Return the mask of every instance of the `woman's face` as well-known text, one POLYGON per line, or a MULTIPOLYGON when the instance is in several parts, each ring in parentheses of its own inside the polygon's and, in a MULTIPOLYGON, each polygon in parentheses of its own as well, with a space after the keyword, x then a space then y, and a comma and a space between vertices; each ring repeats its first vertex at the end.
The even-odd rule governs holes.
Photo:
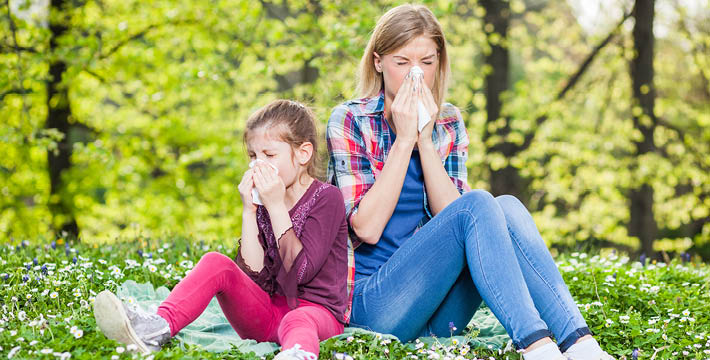
POLYGON ((407 74, 414 65, 419 66, 424 72, 423 79, 427 86, 432 89, 434 85, 435 75, 439 68, 439 63, 437 47, 435 42, 430 37, 422 35, 413 39, 403 46, 388 54, 384 55, 374 54, 375 69, 383 74, 385 87, 385 93, 388 98, 394 99, 407 74))

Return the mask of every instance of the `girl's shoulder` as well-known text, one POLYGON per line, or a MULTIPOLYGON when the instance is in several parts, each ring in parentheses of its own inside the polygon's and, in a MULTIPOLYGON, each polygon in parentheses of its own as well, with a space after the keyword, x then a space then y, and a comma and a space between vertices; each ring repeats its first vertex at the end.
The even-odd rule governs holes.
POLYGON ((342 194, 339 188, 329 183, 323 182, 317 179, 314 179, 315 185, 317 187, 314 193, 315 197, 319 198, 319 201, 328 202, 335 202, 340 204, 344 206, 344 202, 342 194))

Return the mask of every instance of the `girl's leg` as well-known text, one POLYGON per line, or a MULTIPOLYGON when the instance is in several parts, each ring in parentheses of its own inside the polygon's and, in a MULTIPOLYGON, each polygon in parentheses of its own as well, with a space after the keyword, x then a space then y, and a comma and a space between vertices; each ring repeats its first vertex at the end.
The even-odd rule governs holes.
POLYGON ((515 197, 508 195, 504 195, 496 198, 505 215, 507 225, 514 247, 520 268, 535 305, 542 318, 554 334, 563 352, 582 337, 591 333, 557 268, 530 214, 523 204, 515 197))
POLYGON ((253 339, 259 341, 276 341, 276 330, 281 319, 287 309, 272 304, 271 297, 247 276, 236 264, 233 260, 222 254, 215 252, 211 252, 204 255, 192 271, 182 280, 177 284, 168 297, 158 308, 158 314, 169 323, 172 336, 200 316, 215 295, 227 319, 240 337, 253 339))
POLYGON ((518 265, 514 249, 508 233, 502 209, 489 193, 478 190, 466 193, 433 218, 393 254, 387 262, 374 274, 356 282, 353 300, 353 312, 351 323, 378 331, 392 333, 404 341, 412 340, 426 325, 440 306, 463 270, 467 265, 478 292, 504 326, 518 348, 526 348, 535 342, 551 335, 535 308, 518 265))
POLYGON ((317 355, 319 354, 319 347, 320 341, 342 333, 345 328, 333 315, 329 310, 320 305, 300 300, 301 304, 299 307, 287 313, 282 319, 278 329, 278 336, 279 342, 284 350, 293 348, 297 344, 304 350, 317 355))

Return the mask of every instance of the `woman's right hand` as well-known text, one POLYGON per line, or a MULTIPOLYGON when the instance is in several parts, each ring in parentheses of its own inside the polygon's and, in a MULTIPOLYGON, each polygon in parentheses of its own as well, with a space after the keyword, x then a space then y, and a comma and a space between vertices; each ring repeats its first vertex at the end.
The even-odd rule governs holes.
POLYGON ((392 109, 391 111, 396 132, 397 139, 409 141, 413 143, 417 141, 418 137, 418 123, 417 100, 415 86, 424 86, 422 81, 418 81, 415 76, 407 75, 399 89, 392 104, 392 109))
POLYGON ((254 170, 250 169, 245 172, 241 181, 238 187, 239 192, 243 203, 243 213, 249 213, 253 214, 256 213, 256 206, 253 202, 252 194, 252 190, 254 187, 253 175, 253 171, 254 170))

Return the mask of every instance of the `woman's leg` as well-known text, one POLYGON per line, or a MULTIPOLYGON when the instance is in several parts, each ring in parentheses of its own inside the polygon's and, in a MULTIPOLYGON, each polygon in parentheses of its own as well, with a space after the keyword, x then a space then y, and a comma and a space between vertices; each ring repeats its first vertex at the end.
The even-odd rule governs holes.
POLYGON ((449 291, 445 298, 424 327, 419 333, 419 337, 434 335, 440 337, 445 337, 461 334, 469 323, 482 302, 482 299, 475 286, 467 267, 464 268, 459 277, 449 291), (452 332, 451 325, 455 326, 456 330, 452 332))
POLYGON ((502 209, 505 216, 509 233, 513 242, 518 262, 528 288, 536 307, 542 318, 554 334, 563 352, 580 338, 591 333, 557 268, 529 212, 521 202, 513 196, 504 195, 496 198, 502 209))
POLYGON ((252 339, 259 341, 276 341, 276 330, 281 319, 287 310, 273 304, 271 297, 247 276, 236 264, 232 259, 220 253, 211 252, 204 255, 192 271, 182 280, 177 284, 168 297, 159 307, 157 312, 169 323, 172 336, 200 316, 215 295, 227 319, 240 337, 252 339))
POLYGON ((304 350, 317 355, 319 354, 319 349, 320 341, 342 333, 344 329, 344 325, 337 321, 333 314, 321 305, 315 304, 300 300, 301 304, 299 307, 287 313, 283 318, 278 328, 278 336, 279 342, 284 350, 293 348, 297 343, 304 350))
POLYGON ((426 325, 440 306, 467 265, 478 292, 504 326, 518 348, 526 348, 536 341, 551 335, 535 308, 518 265, 513 246, 508 233, 502 209, 489 193, 478 190, 466 193, 443 210, 400 247, 378 271, 369 277, 356 282, 351 323, 382 332, 392 333, 404 341, 412 340, 426 325))

